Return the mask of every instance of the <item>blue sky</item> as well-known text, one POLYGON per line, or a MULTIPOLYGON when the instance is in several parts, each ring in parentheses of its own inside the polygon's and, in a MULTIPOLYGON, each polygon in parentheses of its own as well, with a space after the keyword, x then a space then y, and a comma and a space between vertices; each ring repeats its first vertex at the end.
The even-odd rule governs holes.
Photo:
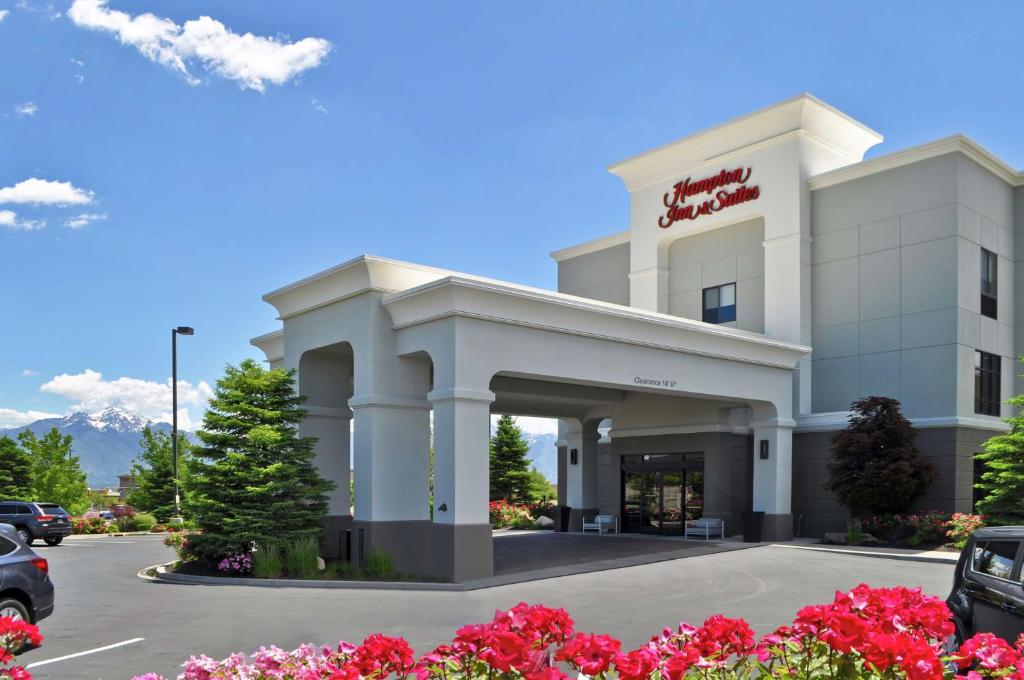
POLYGON ((227 363, 258 354, 246 341, 277 326, 262 293, 364 252, 546 287, 556 285, 549 251, 627 227, 627 191, 604 167, 641 151, 807 90, 883 133, 887 140, 868 154, 876 155, 962 131, 1016 167, 1024 166, 1019 38, 1024 22, 1020 3, 663 3, 580 2, 464 3, 218 2, 134 0, 0 0, 0 200, 0 287, 4 311, 0 335, 0 426, 20 424, 32 414, 120 405, 154 416, 168 411, 169 328, 193 324, 198 335, 180 341, 180 377, 189 383, 186 406, 197 420, 205 390, 227 363), (247 32, 260 37, 253 45, 233 41, 247 32), (26 186, 30 178, 69 185, 26 186), (148 12, 148 23, 124 24, 148 12))

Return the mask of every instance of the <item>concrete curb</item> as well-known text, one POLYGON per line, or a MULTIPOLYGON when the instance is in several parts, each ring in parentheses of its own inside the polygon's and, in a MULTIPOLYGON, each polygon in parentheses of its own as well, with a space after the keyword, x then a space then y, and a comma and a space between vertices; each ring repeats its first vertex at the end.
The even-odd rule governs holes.
POLYGON ((92 534, 72 534, 65 536, 65 540, 70 539, 97 539, 105 537, 141 536, 146 535, 165 536, 168 532, 135 531, 137 532, 119 532, 92 534))
POLYGON ((228 586, 245 586, 285 588, 355 589, 376 590, 465 592, 535 581, 631 567, 766 546, 768 543, 736 543, 718 544, 712 543, 705 546, 692 546, 685 550, 648 553, 642 555, 563 565, 537 570, 498 575, 462 583, 316 580, 280 579, 265 579, 205 576, 173 573, 166 568, 171 562, 156 566, 156 577, 143 576, 142 572, 154 567, 148 567, 139 572, 141 578, 158 582, 185 585, 228 586))
POLYGON ((809 546, 778 544, 771 544, 776 547, 842 554, 864 557, 941 564, 955 565, 959 559, 959 555, 950 554, 949 558, 930 555, 911 554, 887 552, 844 549, 815 546, 809 546))

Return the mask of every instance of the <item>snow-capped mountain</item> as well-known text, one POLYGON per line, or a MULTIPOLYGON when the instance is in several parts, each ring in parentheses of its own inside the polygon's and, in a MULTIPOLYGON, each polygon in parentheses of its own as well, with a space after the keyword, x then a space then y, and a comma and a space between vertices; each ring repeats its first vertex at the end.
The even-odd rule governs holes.
POLYGON ((524 437, 530 445, 528 454, 533 466, 553 483, 557 480, 557 450, 555 444, 558 435, 552 434, 535 434, 524 431, 524 437))
POLYGON ((80 458, 80 464, 87 477, 89 487, 117 487, 118 475, 129 473, 132 462, 140 452, 141 431, 148 425, 155 431, 170 431, 171 427, 169 423, 153 423, 133 412, 121 408, 111 407, 94 413, 77 412, 63 417, 42 419, 21 427, 0 430, 0 436, 7 435, 13 437, 25 430, 30 430, 38 437, 42 437, 55 427, 61 434, 73 436, 73 453, 80 458))

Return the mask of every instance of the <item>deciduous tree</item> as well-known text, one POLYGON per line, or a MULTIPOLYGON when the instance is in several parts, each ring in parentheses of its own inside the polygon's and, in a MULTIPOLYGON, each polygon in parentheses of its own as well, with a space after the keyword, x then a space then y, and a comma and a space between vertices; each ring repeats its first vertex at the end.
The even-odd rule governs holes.
POLYGON ((917 433, 901 412, 898 400, 886 397, 871 396, 852 403, 848 426, 834 435, 831 442, 831 458, 828 463, 830 479, 826 486, 855 517, 901 513, 910 509, 915 501, 925 492, 936 476, 935 467, 920 454, 915 444, 917 433))
POLYGON ((80 514, 89 508, 88 491, 85 473, 81 470, 78 457, 72 454, 73 437, 69 435, 61 435, 57 428, 53 428, 40 439, 28 429, 17 435, 21 445, 29 455, 31 466, 31 492, 32 500, 59 504, 71 514, 80 514))

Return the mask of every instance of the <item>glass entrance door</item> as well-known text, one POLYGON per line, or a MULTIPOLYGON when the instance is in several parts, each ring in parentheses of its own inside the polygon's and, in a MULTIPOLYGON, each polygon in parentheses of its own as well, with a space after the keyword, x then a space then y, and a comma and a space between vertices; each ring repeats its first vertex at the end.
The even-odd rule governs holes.
POLYGON ((702 514, 703 498, 703 454, 676 454, 670 456, 625 456, 622 475, 623 487, 623 531, 668 535, 683 535, 686 520, 699 518, 702 514))

